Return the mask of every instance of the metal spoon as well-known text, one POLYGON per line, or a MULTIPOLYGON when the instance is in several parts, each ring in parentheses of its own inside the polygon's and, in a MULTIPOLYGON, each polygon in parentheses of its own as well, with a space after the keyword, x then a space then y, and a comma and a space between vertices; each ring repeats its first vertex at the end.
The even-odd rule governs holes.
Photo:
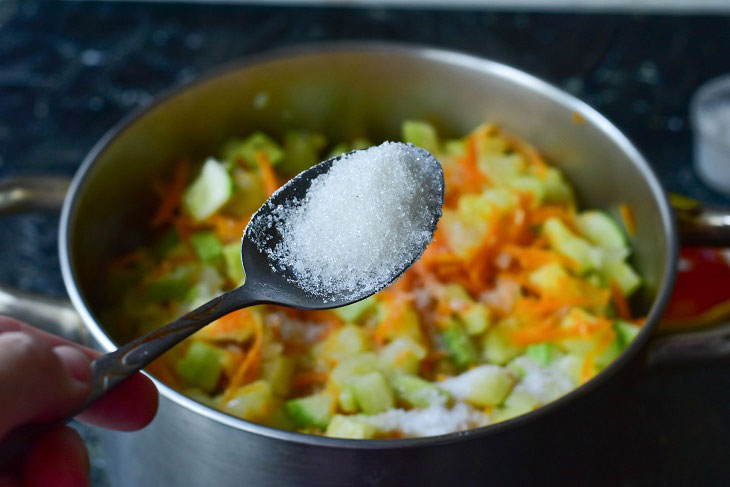
MULTIPOLYGON (((86 402, 79 409, 69 416, 67 420, 81 412, 133 374, 139 371, 155 359, 183 340, 210 323, 227 314, 240 309, 259 304, 273 304, 302 309, 326 309, 344 306, 362 300, 386 287, 406 271, 421 255, 425 249, 426 244, 411 255, 409 260, 392 269, 390 280, 385 285, 343 297, 338 295, 315 295, 297 286, 287 279, 287 274, 274 270, 264 248, 260 249, 252 239, 253 231, 264 231, 267 235, 267 247, 274 247, 282 238, 274 227, 267 228, 262 222, 268 214, 280 204, 304 197, 314 179, 330 170, 333 164, 347 153, 324 161, 301 173, 279 189, 252 217, 244 232, 241 254, 246 278, 242 286, 219 296, 191 311, 174 321, 128 343, 113 352, 100 356, 92 362, 91 392, 86 402)), ((50 424, 37 424, 24 426, 9 433, 0 444, 0 469, 9 458, 18 456, 40 436, 60 422, 50 424)), ((410 144, 403 144, 412 156, 420 158, 422 163, 430 166, 440 175, 433 190, 438 196, 438 204, 428 209, 432 215, 432 227, 427 229, 432 236, 440 217, 444 194, 444 180, 441 165, 429 152, 410 144)))

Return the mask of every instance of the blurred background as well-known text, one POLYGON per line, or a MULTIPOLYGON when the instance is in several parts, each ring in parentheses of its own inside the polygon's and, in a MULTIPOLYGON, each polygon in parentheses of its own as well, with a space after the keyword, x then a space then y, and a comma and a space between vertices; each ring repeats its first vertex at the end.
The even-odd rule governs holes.
MULTIPOLYGON (((574 0, 332 1, 104 2, 5 0, 0 1, 0 178, 22 175, 72 175, 95 142, 128 112, 150 103, 163 89, 188 81, 214 67, 256 53, 286 45, 345 39, 371 39, 409 42, 453 49, 501 61, 549 81, 593 106, 621 129, 647 157, 667 189, 713 205, 730 206, 730 197, 698 176, 694 164, 690 100, 702 83, 730 71, 730 0, 574 0)), ((613 446, 625 450, 631 474, 615 481, 624 485, 724 484, 730 477, 730 362, 717 361, 654 368, 647 372, 639 397, 627 398, 640 404, 636 423, 638 444, 613 446)), ((0 282, 28 290, 65 297, 57 256, 57 216, 34 214, 2 218, 0 225, 0 282)), ((105 460, 95 447, 94 432, 80 426, 91 446, 95 485, 106 485, 105 460)))

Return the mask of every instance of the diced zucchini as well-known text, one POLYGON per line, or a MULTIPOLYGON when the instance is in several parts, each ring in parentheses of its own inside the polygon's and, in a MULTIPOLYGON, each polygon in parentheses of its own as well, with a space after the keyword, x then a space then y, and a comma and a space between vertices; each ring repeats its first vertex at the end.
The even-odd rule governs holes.
POLYGON ((519 176, 509 181, 508 186, 513 189, 524 193, 528 193, 532 195, 536 203, 540 203, 545 199, 546 191, 544 182, 537 177, 524 175, 526 176, 519 176))
POLYGON ((387 320, 395 320, 394 326, 389 327, 383 337, 387 341, 396 339, 400 337, 408 337, 416 341, 422 340, 422 334, 419 316, 412 303, 393 303, 380 301, 378 308, 378 317, 380 322, 387 320))
POLYGON ((624 296, 628 297, 636 291, 640 286, 642 282, 641 278, 631 266, 631 265, 623 261, 607 261, 602 270, 605 278, 607 282, 615 281, 622 292, 624 296))
MULTIPOLYGON (((485 189, 478 197, 476 204, 483 206, 480 213, 486 215, 485 211, 489 211, 485 207, 495 206, 497 208, 505 212, 510 211, 518 205, 519 201, 519 197, 512 191, 506 188, 500 188, 498 187, 485 189)), ((463 196, 459 202, 459 210, 466 210, 471 212, 477 210, 468 206, 462 206, 462 200, 469 202, 469 199, 465 200, 463 196)))
POLYGON ((509 393, 514 385, 515 380, 511 372, 501 367, 494 365, 482 365, 473 368, 457 376, 441 381, 438 385, 457 399, 460 399, 481 407, 494 406, 500 404, 509 393))
POLYGON ((290 431, 295 430, 297 426, 287 413, 282 402, 275 399, 272 406, 272 411, 265 420, 264 424, 278 429, 290 431))
MULTIPOLYGON (((584 356, 595 348, 596 344, 594 340, 590 340, 584 337, 578 336, 569 336, 562 339, 557 343, 562 349, 568 353, 579 356, 584 356)), ((586 324, 595 323, 596 317, 581 308, 572 308, 568 314, 561 320, 560 327, 571 331, 571 335, 575 334, 575 331, 586 324)))
POLYGON ((505 323, 501 323, 489 329, 484 337, 483 344, 482 356, 485 361, 492 364, 503 365, 523 352, 523 348, 514 344, 510 338, 511 330, 505 323))
POLYGON ((601 370, 607 366, 617 358, 621 353, 624 349, 619 336, 616 336, 614 340, 598 355, 596 357, 594 362, 597 370, 601 370))
POLYGON ((520 386, 514 388, 507 398, 504 401, 503 406, 496 412, 497 420, 502 421, 524 414, 533 410, 540 406, 541 402, 520 386))
POLYGON ((565 257, 576 263, 576 272, 583 274, 589 271, 600 268, 602 263, 602 254, 600 250, 594 247, 586 240, 576 235, 560 220, 556 218, 550 218, 543 224, 543 230, 549 241, 552 248, 565 257))
POLYGON ((311 167, 321 161, 321 152, 327 144, 327 138, 321 133, 304 130, 291 130, 286 132, 284 138, 285 156, 280 166, 281 170, 289 174, 296 174, 311 167))
MULTIPOLYGON (((249 216, 254 212, 266 201, 268 197, 265 191, 263 181, 260 174, 256 171, 237 168, 233 170, 232 177, 234 185, 234 192, 230 199, 222 209, 223 212, 237 216, 241 218, 245 218, 249 216)), ((242 234, 244 229, 240 229, 242 234)))
POLYGON ((526 355, 534 360, 540 365, 545 366, 549 365, 559 352, 555 346, 549 343, 541 343, 528 346, 525 351, 526 355))
POLYGON ((369 373, 373 371, 377 370, 377 359, 374 353, 362 353, 343 358, 332 370, 330 376, 330 380, 339 390, 343 390, 351 381, 355 377, 369 373))
POLYGON ((177 301, 184 299, 192 285, 200 273, 200 268, 199 264, 183 264, 174 268, 162 276, 153 278, 146 282, 146 297, 150 300, 155 302, 172 300, 177 301))
POLYGON ((627 322, 621 321, 616 321, 614 324, 614 329, 620 339, 623 346, 625 347, 629 345, 639 333, 641 329, 639 326, 627 322))
POLYGON ((402 337, 391 341, 378 352, 378 364, 384 371, 388 372, 417 373, 420 363, 426 357, 426 349, 418 342, 408 337, 402 337))
POLYGON ((402 139, 403 141, 420 147, 434 154, 439 151, 439 141, 436 131, 433 126, 423 121, 411 120, 405 120, 402 126, 402 139))
POLYGON ((284 151, 272 138, 261 132, 255 132, 244 139, 234 139, 228 142, 223 150, 223 156, 224 160, 231 161, 238 164, 242 164, 249 168, 256 168, 258 165, 255 156, 256 152, 264 152, 269 162, 272 166, 278 164, 284 157, 284 151))
POLYGON ((457 155, 462 155, 467 151, 466 144, 466 140, 462 139, 449 139, 444 141, 443 146, 443 152, 450 156, 457 155))
POLYGON ((221 293, 224 282, 217 269, 208 265, 204 265, 201 270, 193 286, 188 291, 185 297, 185 303, 188 309, 193 309, 210 300, 221 293))
POLYGON ((472 303, 463 310, 460 310, 455 313, 468 335, 477 335, 485 332, 491 323, 491 312, 486 306, 480 303, 472 303))
POLYGON ((194 400, 212 408, 220 409, 221 405, 219 400, 217 397, 213 397, 197 388, 190 388, 182 391, 184 395, 194 400))
POLYGON ((222 363, 224 352, 219 348, 201 341, 193 341, 184 356, 177 363, 177 374, 185 383, 198 388, 205 392, 210 392, 215 388, 219 381, 222 370, 222 363))
POLYGON ((208 231, 195 232, 190 237, 190 241, 196 253, 202 262, 208 264, 215 266, 219 265, 223 256, 222 252, 223 248, 221 243, 217 236, 212 232, 208 231))
POLYGON ((348 143, 342 142, 334 146, 327 155, 327 159, 335 157, 343 154, 350 151, 350 147, 348 143))
POLYGON ((270 383, 273 393, 279 396, 286 396, 289 392, 292 377, 294 370, 294 362, 292 358, 279 355, 263 362, 262 367, 262 377, 270 383))
POLYGON ((443 405, 447 403, 449 399, 448 394, 436 385, 417 376, 404 374, 397 374, 390 377, 390 382, 399 400, 411 407, 426 408, 430 406, 443 405))
POLYGON ((339 438, 354 439, 370 439, 374 437, 376 433, 376 429, 371 425, 353 416, 335 415, 330 422, 325 433, 326 436, 339 438))
POLYGON ((358 326, 350 324, 348 324, 331 333, 318 347, 317 350, 321 350, 321 356, 335 362, 339 362, 345 358, 371 349, 370 339, 366 331, 358 326))
POLYGON ((551 262, 543 265, 530 273, 527 280, 542 291, 551 294, 564 292, 568 283, 570 282, 570 276, 564 268, 558 262, 551 262))
POLYGON ((458 368, 464 369, 476 363, 478 359, 478 355, 477 351, 466 332, 457 324, 455 324, 441 331, 440 335, 445 345, 451 359, 458 368))
POLYGON ((604 281, 600 274, 593 272, 591 272, 584 276, 584 278, 592 287, 598 288, 605 287, 604 281))
POLYGON ((443 286, 442 290, 443 294, 443 298, 451 302, 456 301, 456 304, 470 303, 473 302, 472 298, 462 285, 452 283, 447 285, 443 286))
POLYGON ((518 153, 505 154, 492 152, 479 155, 478 167, 495 185, 500 186, 506 185, 512 180, 524 174, 526 164, 523 156, 518 153))
POLYGON ((370 297, 343 307, 333 309, 332 311, 340 317, 345 322, 353 323, 357 321, 376 306, 377 302, 374 296, 370 296, 370 297))
POLYGON ((208 159, 204 164, 199 175, 185 191, 182 198, 183 206, 196 221, 204 220, 226 204, 233 192, 233 182, 223 165, 214 159, 208 159))
POLYGON ((500 135, 494 124, 488 123, 482 123, 471 132, 465 139, 470 138, 475 140, 477 151, 479 155, 490 154, 495 154, 500 155, 511 151, 506 139, 500 135))
POLYGON ((322 429, 326 429, 332 417, 334 408, 334 400, 331 394, 327 392, 323 392, 301 398, 293 399, 285 402, 284 409, 297 426, 301 428, 306 428, 313 427, 322 429))
POLYGON ((553 167, 548 167, 545 172, 544 182, 545 186, 545 201, 551 203, 568 203, 570 204, 574 202, 574 194, 572 189, 558 169, 553 167))
POLYGON ((356 377, 352 382, 352 386, 358 406, 365 414, 376 414, 387 410, 393 408, 395 403, 391 389, 381 372, 375 371, 364 375, 356 377))
POLYGON ((223 409, 228 413, 247 420, 257 422, 262 422, 269 418, 274 409, 274 400, 270 385, 264 380, 257 380, 238 389, 230 400, 223 405, 223 409))
POLYGON ((338 400, 341 410, 348 413, 353 413, 358 411, 358 406, 354 390, 351 385, 346 385, 340 391, 338 396, 338 400))
POLYGON ((230 281, 236 285, 239 286, 243 284, 245 280, 245 274, 242 263, 241 254, 241 244, 236 242, 222 246, 222 254, 225 264, 226 273, 230 281))
POLYGON ((576 219, 576 224, 580 233, 593 243, 603 248, 610 249, 623 249, 628 247, 626 239, 617 223, 607 214, 603 212, 595 210, 583 211, 576 219))
MULTIPOLYGON (((468 258, 478 247, 486 235, 489 229, 488 220, 484 219, 464 219, 461 212, 448 209, 444 209, 442 217, 439 223, 439 228, 443 233, 448 244, 452 251, 461 258, 468 258)), ((464 200, 467 196, 463 196, 460 200, 464 200)))

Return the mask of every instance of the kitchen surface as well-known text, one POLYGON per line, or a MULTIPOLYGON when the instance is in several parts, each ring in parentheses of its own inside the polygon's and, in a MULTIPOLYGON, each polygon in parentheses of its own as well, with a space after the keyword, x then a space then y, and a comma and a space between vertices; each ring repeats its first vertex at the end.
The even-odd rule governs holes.
MULTIPOLYGON (((730 13, 639 12, 605 13, 521 9, 512 11, 506 6, 478 8, 461 4, 460 8, 406 9, 391 6, 323 7, 142 2, 47 2, 10 0, 0 3, 0 178, 25 175, 72 176, 94 143, 127 113, 148 104, 166 88, 184 83, 214 67, 267 50, 296 44, 341 40, 378 40, 414 43, 456 50, 500 61, 547 80, 591 105, 621 129, 641 150, 670 192, 680 193, 708 204, 730 206, 730 198, 707 187, 694 172, 692 132, 689 117, 689 99, 703 82, 730 71, 730 13)), ((624 398, 637 406, 630 443, 603 446, 624 462, 617 477, 607 482, 614 485, 726 485, 730 477, 730 360, 666 365, 645 370, 637 396, 624 398)), ((64 298, 65 294, 57 256, 57 215, 29 214, 0 219, 0 283, 64 298)), ((106 460, 99 451, 93 428, 77 425, 90 446, 94 486, 107 486, 106 460)), ((572 463, 566 451, 566 469, 581 472, 581 465, 572 463)), ((606 482, 584 473, 588 484, 606 482)))

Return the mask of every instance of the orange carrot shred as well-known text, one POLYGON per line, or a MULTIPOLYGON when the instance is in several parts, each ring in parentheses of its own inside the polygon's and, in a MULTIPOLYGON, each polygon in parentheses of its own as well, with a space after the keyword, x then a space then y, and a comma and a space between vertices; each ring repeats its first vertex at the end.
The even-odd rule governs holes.
POLYGON ((228 243, 236 241, 240 241, 244 230, 250 218, 240 219, 215 213, 205 221, 213 226, 213 231, 224 243, 228 243))
POLYGON ((617 314, 621 319, 626 320, 631 320, 632 318, 631 311, 627 301, 623 293, 618 285, 615 280, 612 280, 610 284, 611 298, 611 302, 617 314))
POLYGON ((621 204, 619 207, 620 215, 626 229, 629 235, 635 235, 637 230, 635 218, 633 212, 629 206, 625 204, 621 204))
POLYGON ((274 172, 267 155, 264 151, 255 151, 254 157, 258 165, 264 184, 266 192, 270 197, 278 188, 280 186, 276 175, 274 172))
POLYGON ((239 366, 236 372, 231 379, 224 393, 224 402, 229 401, 237 389, 255 379, 259 372, 261 363, 261 351, 263 340, 263 325, 259 319, 255 319, 255 338, 245 358, 239 366))
POLYGON ((156 213, 152 218, 151 222, 153 227, 159 227, 172 222, 176 211, 180 203, 187 181, 189 169, 189 162, 183 159, 176 167, 171 181, 168 186, 160 186, 160 191, 162 199, 156 213))

